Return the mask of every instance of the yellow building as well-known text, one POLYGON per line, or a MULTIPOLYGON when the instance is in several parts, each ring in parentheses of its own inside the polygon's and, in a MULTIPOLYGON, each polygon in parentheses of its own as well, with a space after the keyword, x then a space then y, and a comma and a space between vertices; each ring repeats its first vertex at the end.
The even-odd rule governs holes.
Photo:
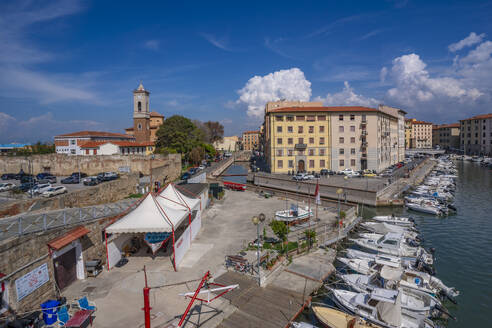
POLYGON ((432 140, 433 136, 432 131, 433 124, 429 122, 419 121, 415 119, 409 119, 405 121, 405 131, 406 149, 423 149, 432 148, 432 140))
POLYGON ((357 106, 325 107, 318 106, 312 107, 278 107, 273 109, 267 105, 265 115, 265 155, 272 173, 279 173, 311 171, 318 172, 322 169, 341 170, 348 168, 355 170, 371 169, 380 171, 387 167, 400 161, 403 146, 399 145, 404 139, 401 129, 405 111, 393 108, 380 109, 357 106))
POLYGON ((260 131, 247 131, 243 132, 242 137, 243 150, 255 150, 258 148, 260 137, 260 131))
POLYGON ((217 141, 213 143, 214 148, 217 150, 230 152, 238 150, 239 138, 238 136, 230 136, 228 137, 223 137, 221 141, 217 141))

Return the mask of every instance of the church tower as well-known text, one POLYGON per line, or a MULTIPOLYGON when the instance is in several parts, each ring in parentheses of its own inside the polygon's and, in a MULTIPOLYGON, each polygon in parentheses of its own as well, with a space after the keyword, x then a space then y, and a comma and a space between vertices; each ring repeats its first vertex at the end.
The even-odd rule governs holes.
POLYGON ((133 91, 134 103, 134 111, 133 116, 134 120, 133 133, 136 139, 136 142, 149 142, 151 138, 150 124, 150 120, 149 99, 150 92, 144 89, 142 82, 141 81, 137 89, 133 91))

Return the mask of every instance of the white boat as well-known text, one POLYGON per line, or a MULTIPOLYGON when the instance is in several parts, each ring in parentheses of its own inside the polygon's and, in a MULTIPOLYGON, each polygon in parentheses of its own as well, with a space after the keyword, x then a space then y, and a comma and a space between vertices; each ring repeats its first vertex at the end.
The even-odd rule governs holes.
POLYGON ((409 227, 413 227, 414 225, 413 219, 404 217, 398 217, 391 215, 387 215, 389 216, 375 216, 371 219, 379 222, 383 222, 400 226, 409 227))
POLYGON ((392 224, 390 224, 383 222, 376 222, 366 221, 368 222, 364 222, 360 223, 360 226, 367 230, 377 233, 387 233, 391 232, 400 233, 408 233, 410 232, 416 235, 417 235, 416 231, 413 229, 408 227, 404 227, 392 224))
MULTIPOLYGON (((408 234, 404 232, 403 234, 402 232, 403 239, 401 241, 410 246, 417 247, 418 247, 420 243, 420 241, 416 239, 417 236, 413 234, 408 234)), ((358 233, 358 236, 362 238, 371 239, 379 239, 385 236, 387 233, 364 232, 363 232, 362 233, 358 233)))
POLYGON ((402 242, 403 234, 399 233, 388 233, 382 237, 378 239, 363 238, 349 239, 351 241, 362 247, 375 251, 400 257, 411 257, 416 258, 421 257, 424 262, 429 265, 433 264, 433 260, 432 256, 425 251, 422 247, 415 247, 409 246, 402 242))
POLYGON ((380 272, 383 266, 387 265, 396 268, 402 268, 401 259, 396 257, 386 258, 379 257, 374 259, 370 259, 350 258, 338 257, 337 260, 346 265, 351 270, 365 275, 369 275, 380 272))
POLYGON ((441 302, 433 296, 427 293, 418 290, 407 288, 401 288, 397 285, 391 286, 391 289, 386 289, 379 276, 375 274, 371 275, 353 274, 337 274, 347 285, 357 292, 366 293, 372 293, 377 292, 381 294, 385 294, 384 290, 390 291, 395 296, 398 292, 402 293, 402 307, 412 311, 420 313, 427 316, 431 314, 431 312, 436 306, 441 307, 441 302))
POLYGON ((402 308, 401 294, 393 295, 380 295, 376 293, 360 293, 344 290, 336 289, 332 289, 333 297, 334 302, 341 308, 349 312, 360 316, 374 323, 387 328, 431 328, 435 327, 432 321, 428 319, 423 315, 402 308))
POLYGON ((292 223, 309 219, 313 214, 312 210, 307 206, 304 208, 302 208, 296 205, 292 204, 290 209, 286 210, 277 211, 275 214, 276 220, 283 221, 288 223, 292 223))
MULTIPOLYGON (((355 316, 349 314, 330 307, 324 306, 313 305, 311 308, 316 317, 323 325, 323 327, 336 328, 345 328, 349 327, 356 328, 378 328, 379 326, 369 323, 359 317, 355 316)), ((296 328, 305 328, 298 326, 293 326, 296 328)))
POLYGON ((420 203, 407 202, 406 205, 407 208, 414 211, 439 216, 444 214, 443 210, 439 207, 428 205, 422 203, 418 204, 420 203))

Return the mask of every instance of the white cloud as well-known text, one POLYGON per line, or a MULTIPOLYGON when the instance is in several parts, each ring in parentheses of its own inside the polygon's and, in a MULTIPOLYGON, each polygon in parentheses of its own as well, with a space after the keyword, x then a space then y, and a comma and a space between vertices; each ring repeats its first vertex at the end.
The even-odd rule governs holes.
POLYGON ((426 69, 426 65, 417 54, 409 54, 394 59, 390 75, 395 86, 387 91, 389 98, 407 106, 412 106, 419 102, 427 102, 436 99, 453 99, 461 102, 466 101, 473 101, 483 94, 478 89, 468 86, 461 79, 453 77, 431 77, 429 73, 426 69))
POLYGON ((236 103, 247 105, 247 115, 256 118, 262 118, 265 104, 269 101, 276 101, 281 99, 307 101, 311 98, 311 83, 305 77, 304 73, 299 68, 292 68, 287 70, 282 70, 263 76, 255 76, 249 80, 243 88, 238 91, 239 97, 236 103))
POLYGON ((150 50, 158 50, 160 46, 160 41, 158 40, 149 40, 144 43, 144 47, 150 50))
POLYGON ((35 142, 39 140, 44 141, 53 141, 53 136, 62 133, 81 130, 97 130, 106 128, 102 123, 89 120, 58 120, 50 111, 41 115, 32 117, 25 120, 19 120, 5 113, 0 112, 0 143, 15 142, 35 142))
POLYGON ((349 82, 345 81, 343 90, 337 93, 327 94, 326 97, 318 97, 314 99, 317 101, 323 101, 324 104, 328 106, 366 106, 371 107, 376 106, 381 103, 381 102, 373 98, 366 97, 362 95, 355 93, 349 82))
POLYGON ((228 43, 227 39, 220 39, 215 36, 211 34, 203 33, 199 34, 207 41, 214 46, 222 50, 230 52, 233 51, 228 45, 228 43))
POLYGON ((485 36, 485 34, 483 33, 479 35, 478 36, 475 32, 471 32, 467 37, 459 41, 448 46, 448 48, 451 52, 455 52, 460 50, 468 46, 472 46, 473 45, 481 42, 485 36))
POLYGON ((387 67, 383 67, 380 72, 380 81, 384 83, 386 80, 387 74, 388 76, 388 71, 387 67))

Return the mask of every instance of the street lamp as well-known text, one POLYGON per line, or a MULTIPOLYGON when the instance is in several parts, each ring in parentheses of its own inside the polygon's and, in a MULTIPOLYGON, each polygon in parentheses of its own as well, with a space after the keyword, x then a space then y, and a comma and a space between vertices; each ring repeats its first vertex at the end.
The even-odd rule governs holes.
MULTIPOLYGON (((344 186, 346 189, 346 185, 348 180, 348 176, 345 176, 344 179, 345 181, 344 186)), ((347 194, 345 190, 344 194, 345 200, 345 205, 347 202, 347 194)))
POLYGON ((266 217, 263 213, 261 213, 257 216, 253 216, 252 218, 252 222, 257 228, 257 240, 256 244, 257 250, 257 257, 258 277, 258 281, 260 287, 261 285, 260 264, 260 254, 259 250, 260 236, 260 224, 264 222, 266 217))

